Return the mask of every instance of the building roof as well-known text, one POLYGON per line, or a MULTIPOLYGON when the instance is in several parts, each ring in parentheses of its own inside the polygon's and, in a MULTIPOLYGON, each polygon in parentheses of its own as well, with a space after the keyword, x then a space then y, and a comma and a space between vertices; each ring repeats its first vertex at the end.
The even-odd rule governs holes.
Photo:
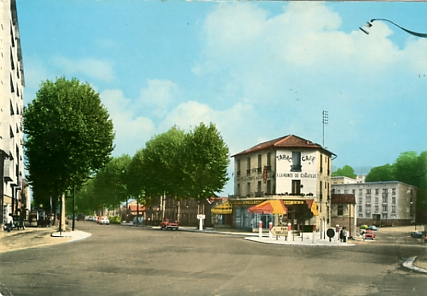
POLYGON ((355 199, 355 195, 353 194, 332 194, 331 197, 331 204, 356 204, 355 199))
POLYGON ((322 150, 326 152, 331 155, 335 155, 335 154, 327 150, 320 145, 312 142, 303 138, 293 135, 289 135, 282 137, 258 144, 252 147, 232 156, 234 157, 246 154, 254 153, 259 151, 275 149, 283 148, 302 149, 311 149, 322 150))

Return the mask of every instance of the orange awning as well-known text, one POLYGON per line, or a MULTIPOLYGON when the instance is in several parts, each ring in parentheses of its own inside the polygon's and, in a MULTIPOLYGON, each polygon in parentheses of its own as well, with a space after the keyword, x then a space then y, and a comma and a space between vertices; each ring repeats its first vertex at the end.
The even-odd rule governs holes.
POLYGON ((317 209, 317 203, 313 200, 306 200, 306 204, 307 203, 309 209, 310 209, 314 216, 318 216, 319 215, 317 209))
POLYGON ((286 214, 287 210, 286 206, 284 205, 283 200, 268 200, 256 205, 253 206, 248 209, 248 212, 252 213, 265 214, 286 214))

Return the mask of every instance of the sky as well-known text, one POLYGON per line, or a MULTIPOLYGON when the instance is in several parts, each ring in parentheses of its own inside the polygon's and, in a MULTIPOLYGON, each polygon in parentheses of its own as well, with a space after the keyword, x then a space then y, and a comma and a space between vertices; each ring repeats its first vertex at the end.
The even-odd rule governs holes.
MULTIPOLYGON (((116 134, 114 156, 125 154, 132 156, 154 136, 165 132, 175 125, 188 132, 201 123, 214 123, 229 148, 231 156, 261 142, 292 134, 322 145, 338 156, 333 161, 333 170, 350 164, 357 174, 367 174, 370 168, 394 162, 402 152, 413 151, 420 153, 427 150, 427 39, 415 37, 384 21, 374 21, 367 34, 358 29, 370 20, 384 18, 412 31, 427 33, 427 3, 401 2, 305 2, 295 1, 253 2, 93 0, 17 0, 17 6, 25 79, 24 104, 32 102, 42 81, 55 79, 59 77, 75 78, 88 83, 98 92, 113 121, 116 134), (323 124, 323 110, 328 112, 327 124, 323 124)), ((230 158, 229 181, 220 196, 233 194, 233 158, 230 158)))

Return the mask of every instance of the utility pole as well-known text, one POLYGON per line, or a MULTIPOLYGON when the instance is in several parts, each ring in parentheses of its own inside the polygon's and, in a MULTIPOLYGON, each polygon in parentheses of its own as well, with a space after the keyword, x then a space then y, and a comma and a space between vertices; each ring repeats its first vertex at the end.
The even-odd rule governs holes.
POLYGON ((325 140, 324 142, 325 134, 325 125, 328 124, 328 111, 323 110, 322 113, 323 117, 322 115, 323 132, 323 142, 322 146, 325 147, 325 140))

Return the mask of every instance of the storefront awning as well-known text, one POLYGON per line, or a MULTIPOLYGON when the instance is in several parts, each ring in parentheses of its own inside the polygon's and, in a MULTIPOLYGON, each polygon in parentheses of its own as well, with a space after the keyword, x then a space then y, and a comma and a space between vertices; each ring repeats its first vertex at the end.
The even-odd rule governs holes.
POLYGON ((317 203, 313 200, 306 200, 306 202, 308 206, 309 210, 310 209, 314 216, 318 216, 319 214, 317 210, 317 203))
POLYGON ((263 214, 285 214, 287 213, 287 209, 283 202, 283 200, 268 200, 256 205, 253 206, 248 209, 248 212, 252 213, 263 214))
POLYGON ((232 214, 232 207, 231 203, 227 201, 227 202, 221 204, 211 209, 211 213, 218 215, 221 215, 232 214))

